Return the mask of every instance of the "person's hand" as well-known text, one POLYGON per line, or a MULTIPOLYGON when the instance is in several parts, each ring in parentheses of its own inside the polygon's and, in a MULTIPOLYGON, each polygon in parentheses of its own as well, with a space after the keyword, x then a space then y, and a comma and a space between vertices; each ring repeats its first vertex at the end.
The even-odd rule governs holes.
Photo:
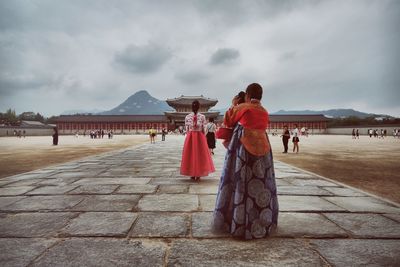
POLYGON ((234 106, 238 105, 239 99, 238 95, 237 97, 236 95, 232 100, 232 106, 234 106))

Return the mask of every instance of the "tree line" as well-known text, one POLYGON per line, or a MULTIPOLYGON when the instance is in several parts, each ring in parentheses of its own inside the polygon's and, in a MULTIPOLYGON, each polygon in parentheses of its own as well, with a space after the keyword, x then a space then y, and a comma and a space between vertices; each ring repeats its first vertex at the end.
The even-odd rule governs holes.
POLYGON ((55 123, 55 120, 56 116, 46 117, 39 113, 29 112, 23 112, 17 116, 16 111, 10 108, 4 113, 0 112, 0 125, 13 126, 18 126, 21 122, 22 121, 38 121, 47 124, 55 123))
POLYGON ((400 124, 400 118, 386 117, 387 118, 378 119, 374 116, 367 117, 365 118, 361 118, 354 116, 348 116, 350 117, 340 118, 336 118, 330 119, 327 126, 329 127, 348 126, 355 126, 360 125, 358 126, 367 125, 383 125, 400 124))

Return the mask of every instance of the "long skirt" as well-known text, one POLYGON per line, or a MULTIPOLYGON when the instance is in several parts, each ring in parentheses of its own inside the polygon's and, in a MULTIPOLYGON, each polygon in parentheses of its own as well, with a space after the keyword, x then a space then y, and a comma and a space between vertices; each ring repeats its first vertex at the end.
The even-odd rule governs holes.
POLYGON ((240 141, 244 131, 242 125, 237 125, 234 130, 233 135, 226 154, 213 217, 213 229, 217 232, 228 232, 235 237, 246 239, 264 238, 273 232, 277 226, 279 208, 278 203, 274 169, 272 151, 261 157, 248 153, 240 141))
POLYGON ((213 149, 217 148, 216 147, 216 143, 215 134, 214 132, 208 132, 206 136, 208 147, 208 148, 213 149))
POLYGON ((210 173, 215 171, 214 165, 209 151, 204 133, 197 131, 189 131, 186 137, 183 149, 181 165, 180 173, 186 176, 197 177, 201 177, 206 176, 210 173))

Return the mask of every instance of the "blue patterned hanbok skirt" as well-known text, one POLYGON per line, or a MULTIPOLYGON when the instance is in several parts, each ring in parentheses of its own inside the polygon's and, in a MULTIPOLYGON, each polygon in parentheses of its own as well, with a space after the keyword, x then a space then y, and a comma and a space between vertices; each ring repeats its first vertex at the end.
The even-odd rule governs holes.
POLYGON ((246 239, 262 238, 267 236, 275 230, 277 225, 279 208, 278 203, 272 152, 271 150, 267 155, 259 157, 248 153, 240 141, 243 134, 243 126, 237 125, 234 130, 226 155, 218 192, 213 218, 213 230, 219 232, 229 232, 235 237, 246 239))

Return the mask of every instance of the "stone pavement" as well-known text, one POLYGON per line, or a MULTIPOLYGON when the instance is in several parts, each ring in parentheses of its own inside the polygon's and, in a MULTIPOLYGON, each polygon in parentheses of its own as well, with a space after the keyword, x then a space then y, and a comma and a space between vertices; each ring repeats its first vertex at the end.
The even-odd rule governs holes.
POLYGON ((215 235, 209 229, 225 150, 219 146, 214 157, 217 172, 197 183, 179 175, 180 154, 183 142, 183 137, 168 136, 166 142, 160 142, 108 153, 1 179, 0 184, 0 266, 321 266, 400 266, 400 208, 369 195, 297 169, 280 162, 275 162, 280 208, 278 231, 274 237, 255 241, 236 240, 226 235, 215 235))

